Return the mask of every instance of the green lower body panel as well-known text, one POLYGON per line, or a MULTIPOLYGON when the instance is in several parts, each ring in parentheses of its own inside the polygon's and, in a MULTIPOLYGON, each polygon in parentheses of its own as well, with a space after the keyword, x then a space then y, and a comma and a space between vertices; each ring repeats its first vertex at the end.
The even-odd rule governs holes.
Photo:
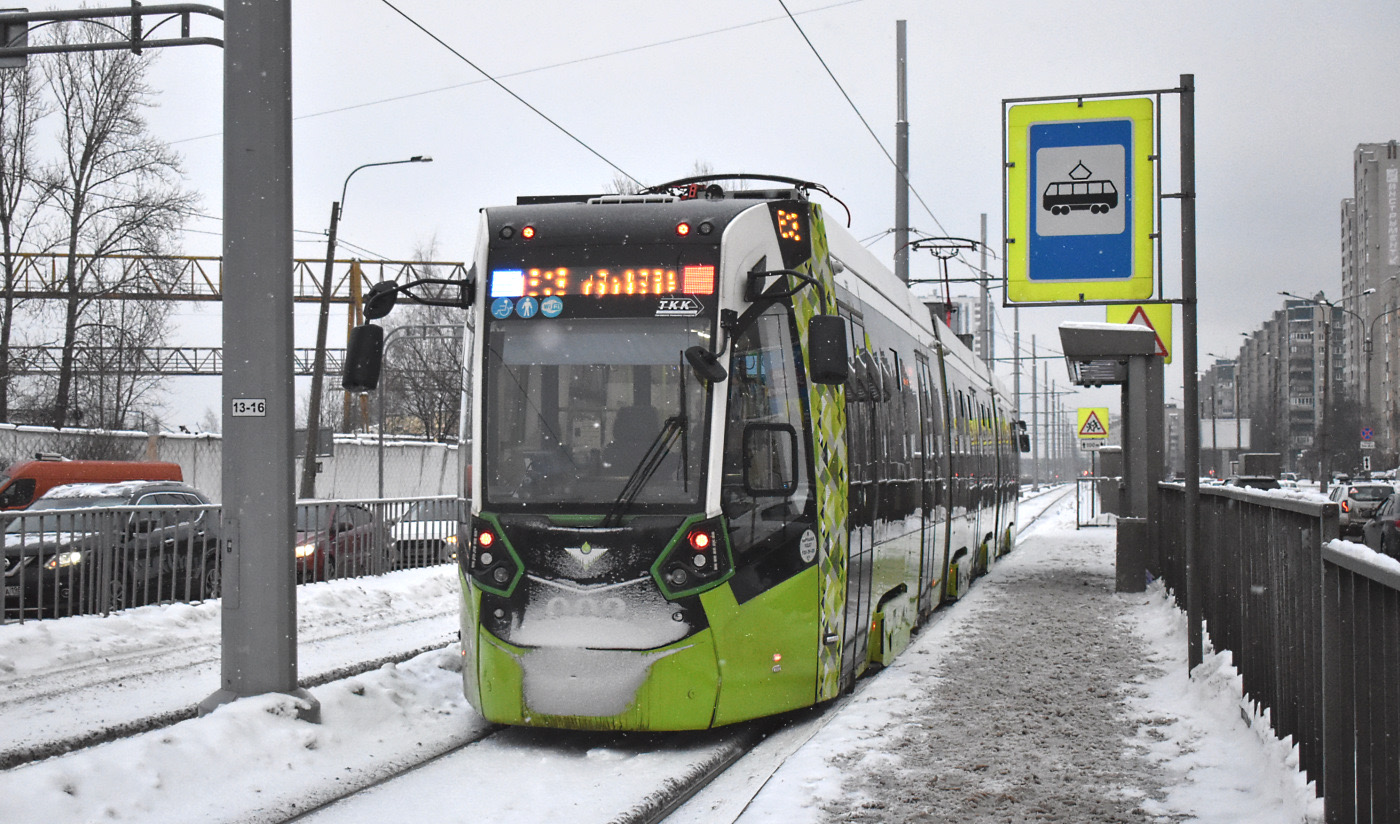
POLYGON ((701 596, 714 635, 722 686, 715 714, 716 727, 812 705, 816 700, 819 634, 818 569, 813 566, 740 605, 726 585, 701 596))

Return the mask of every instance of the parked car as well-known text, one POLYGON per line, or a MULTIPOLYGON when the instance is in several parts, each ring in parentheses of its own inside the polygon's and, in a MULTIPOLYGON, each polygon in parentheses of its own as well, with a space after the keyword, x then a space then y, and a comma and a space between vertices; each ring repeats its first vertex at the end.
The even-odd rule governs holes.
POLYGON ((386 552, 382 524, 371 509, 361 505, 341 502, 301 503, 297 508, 295 555, 298 581, 317 581, 381 572, 391 566, 391 560, 386 552))
POLYGON ((1400 557, 1400 495, 1392 494, 1382 502, 1373 515, 1363 526, 1363 534, 1366 545, 1379 552, 1394 557, 1400 557))
POLYGON ((1396 490, 1391 484, 1379 482, 1359 482, 1340 484, 1329 491, 1329 499, 1339 504, 1339 524, 1341 535, 1359 535, 1363 533, 1365 523, 1376 511, 1382 502, 1396 490))
POLYGON ((392 527, 390 535, 394 543, 397 567, 420 566, 455 561, 458 530, 458 502, 454 499, 436 499, 415 502, 392 527))
POLYGON ((1268 476, 1232 476, 1224 481, 1225 486, 1245 487, 1257 489, 1279 489, 1281 485, 1278 479, 1268 476))
POLYGON ((162 481, 132 481, 108 484, 85 483, 56 486, 8 521, 5 528, 5 615, 12 617, 46 617, 110 611, 140 604, 216 597, 220 590, 218 519, 208 498, 187 484, 162 481))

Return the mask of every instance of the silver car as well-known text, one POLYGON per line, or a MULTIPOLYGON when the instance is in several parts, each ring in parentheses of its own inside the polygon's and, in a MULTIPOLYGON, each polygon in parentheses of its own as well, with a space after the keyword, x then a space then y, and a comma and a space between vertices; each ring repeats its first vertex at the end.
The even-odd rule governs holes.
POLYGON ((1374 482, 1356 482, 1336 485, 1329 493, 1330 500, 1339 503, 1339 524, 1341 535, 1361 534, 1365 523, 1370 519, 1382 502, 1396 490, 1390 483, 1374 482))

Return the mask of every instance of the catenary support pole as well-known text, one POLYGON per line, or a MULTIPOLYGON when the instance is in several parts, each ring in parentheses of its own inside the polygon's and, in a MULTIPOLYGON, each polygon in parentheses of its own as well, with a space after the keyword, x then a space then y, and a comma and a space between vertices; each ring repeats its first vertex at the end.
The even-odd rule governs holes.
POLYGON ((319 720, 319 704, 297 685, 295 571, 292 551, 294 510, 293 485, 294 428, 292 258, 291 0, 230 3, 225 12, 224 85, 224 260, 222 417, 225 445, 223 462, 222 647, 221 688, 199 705, 202 713, 237 698, 268 693, 296 695, 298 717, 319 720))
POLYGON ((908 145, 909 125, 907 121, 906 20, 896 20, 897 53, 897 106, 896 139, 895 241, 894 269, 901 282, 909 283, 909 170, 908 145))
POLYGON ((979 276, 981 319, 979 355, 989 371, 994 372, 994 364, 992 310, 987 269, 987 213, 982 213, 980 217, 980 253, 979 276))
POLYGON ((1038 409, 1039 403, 1038 365, 1036 339, 1036 335, 1031 335, 1031 418, 1032 440, 1032 484, 1038 488, 1041 480, 1040 469, 1040 455, 1042 448, 1040 423, 1038 409))
POLYGON ((1024 409, 1022 405, 1021 382, 1021 360, 1020 339, 1019 306, 1013 308, 1013 390, 1017 413, 1023 420, 1024 416, 1024 409))

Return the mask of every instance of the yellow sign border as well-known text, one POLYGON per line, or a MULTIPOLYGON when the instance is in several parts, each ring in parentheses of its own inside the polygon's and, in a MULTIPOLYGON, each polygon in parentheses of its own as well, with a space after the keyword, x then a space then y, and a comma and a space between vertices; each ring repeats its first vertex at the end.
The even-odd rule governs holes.
POLYGON ((1154 118, 1154 101, 1150 98, 1123 99, 1015 105, 1007 113, 1008 166, 1005 170, 1007 201, 1007 302, 1079 302, 1099 300, 1144 300, 1152 298, 1155 286, 1153 230, 1156 210, 1154 118), (1030 281, 1029 272, 1030 203, 1034 201, 1030 184, 1029 132, 1032 124, 1130 119, 1133 143, 1132 184, 1136 203, 1131 230, 1133 237, 1132 276, 1121 280, 1081 280, 1030 281))
POLYGON ((1109 408, 1081 407, 1078 410, 1078 420, 1075 431, 1079 440, 1107 440, 1109 436, 1109 408), (1081 434, 1088 420, 1091 415, 1096 415, 1104 430, 1102 434, 1085 435, 1081 434))

